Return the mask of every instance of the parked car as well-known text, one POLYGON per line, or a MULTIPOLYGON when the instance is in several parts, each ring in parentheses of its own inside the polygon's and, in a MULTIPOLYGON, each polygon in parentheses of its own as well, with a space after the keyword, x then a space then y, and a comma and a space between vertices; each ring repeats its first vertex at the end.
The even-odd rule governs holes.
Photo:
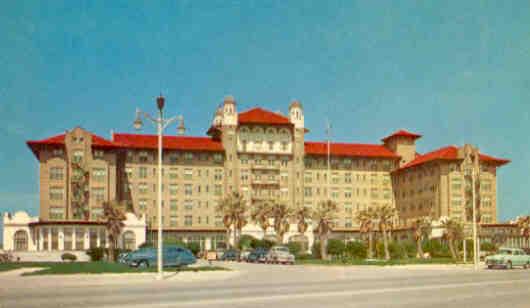
POLYGON ((266 258, 266 262, 268 263, 272 263, 281 264, 279 263, 288 264, 294 264, 295 260, 295 256, 291 254, 286 246, 273 246, 267 254, 266 258))
POLYGON ((266 256, 268 252, 265 248, 257 248, 250 252, 250 253, 247 258, 247 262, 254 263, 265 263, 266 261, 266 256))
POLYGON ((251 251, 246 250, 241 252, 240 251, 240 256, 239 261, 243 262, 247 262, 248 260, 248 256, 250 255, 251 251))
MULTIPOLYGON (((164 246, 163 249, 163 266, 184 266, 192 264, 196 262, 195 256, 188 249, 178 246, 164 246)), ((129 266, 136 267, 143 267, 156 266, 158 253, 156 248, 143 248, 129 253, 126 258, 126 262, 129 266)))
POLYGON ((238 250, 234 249, 229 249, 221 256, 220 260, 223 261, 238 261, 239 259, 240 253, 238 250))
POLYGON ((522 249, 514 248, 500 248, 498 253, 494 255, 489 256, 485 258, 485 262, 488 268, 503 267, 507 269, 511 269, 515 266, 521 266, 525 268, 530 268, 530 255, 527 255, 522 249))

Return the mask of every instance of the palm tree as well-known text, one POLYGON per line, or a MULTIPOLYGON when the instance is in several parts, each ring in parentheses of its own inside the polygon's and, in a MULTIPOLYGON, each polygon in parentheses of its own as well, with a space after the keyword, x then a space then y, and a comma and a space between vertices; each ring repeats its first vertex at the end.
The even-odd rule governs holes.
POLYGON ((452 219, 448 217, 444 217, 446 218, 441 219, 441 223, 444 230, 444 237, 447 239, 449 248, 453 259, 455 262, 458 258, 458 254, 455 248, 454 241, 462 240, 463 236, 463 228, 461 224, 456 220, 452 219))
POLYGON ((327 200, 319 203, 312 213, 312 220, 317 224, 316 230, 318 234, 320 243, 320 251, 322 259, 327 259, 327 242, 328 236, 331 230, 337 209, 337 204, 331 200, 327 200))
POLYGON ((270 221, 269 221, 272 215, 272 207, 269 203, 265 202, 259 202, 252 208, 251 215, 251 219, 258 224, 263 231, 264 237, 265 237, 267 231, 270 226, 270 221))
POLYGON ((424 255, 422 247, 422 242, 424 238, 428 237, 431 233, 432 229, 431 220, 429 217, 425 216, 426 217, 420 217, 414 220, 412 224, 412 227, 414 231, 414 239, 416 243, 417 247, 417 253, 416 257, 424 259, 424 255))
POLYGON ((517 218, 516 222, 517 226, 520 230, 520 232, 521 236, 525 239, 526 245, 528 248, 529 242, 528 242, 530 235, 530 216, 521 216, 517 218))
POLYGON ((103 202, 103 215, 106 222, 106 226, 109 242, 109 258, 111 262, 114 262, 114 251, 117 247, 117 242, 120 235, 123 229, 124 225, 123 221, 126 219, 125 215, 123 211, 124 205, 118 201, 112 201, 108 202, 103 202))
POLYGON ((384 249, 385 255, 385 260, 390 260, 390 255, 388 245, 388 231, 392 229, 392 220, 395 216, 395 209, 387 204, 382 206, 378 207, 374 210, 374 217, 377 223, 383 238, 384 249))
POLYGON ((230 232, 230 228, 233 227, 234 233, 233 237, 234 241, 234 247, 237 247, 238 236, 241 232, 241 229, 245 226, 247 222, 246 216, 247 207, 242 195, 237 192, 233 192, 233 193, 219 202, 215 210, 223 215, 223 223, 227 231, 227 243, 229 243, 230 232))
POLYGON ((274 220, 273 226, 276 234, 278 244, 283 244, 283 238, 284 234, 288 231, 290 226, 289 221, 293 213, 293 211, 287 204, 283 203, 273 203, 271 211, 272 217, 274 220))
POLYGON ((304 206, 294 211, 294 217, 296 218, 297 224, 297 228, 298 232, 302 235, 307 231, 308 225, 307 221, 311 216, 311 209, 308 207, 304 206))
POLYGON ((374 212, 372 208, 369 208, 364 210, 359 211, 357 215, 357 219, 360 224, 360 233, 368 233, 368 240, 367 259, 373 259, 373 242, 374 220, 374 212))

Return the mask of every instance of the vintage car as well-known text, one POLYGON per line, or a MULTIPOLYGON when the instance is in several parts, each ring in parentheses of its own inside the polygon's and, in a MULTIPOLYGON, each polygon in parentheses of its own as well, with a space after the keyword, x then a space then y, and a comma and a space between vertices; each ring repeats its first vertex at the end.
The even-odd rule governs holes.
MULTIPOLYGON (((189 249, 178 246, 163 246, 163 266, 184 266, 196 263, 196 259, 189 249)), ((158 253, 156 248, 141 248, 137 250, 129 253, 125 258, 127 264, 132 267, 143 267, 156 266, 158 253)))
POLYGON ((240 252, 238 250, 234 249, 230 249, 224 252, 224 253, 219 260, 224 261, 238 261, 240 256, 240 252))
POLYGON ((530 268, 530 255, 527 255, 522 249, 514 248, 500 248, 497 254, 489 256, 485 258, 485 263, 489 269, 496 267, 502 267, 507 269, 511 269, 515 266, 520 266, 524 268, 530 268))
POLYGON ((266 262, 269 263, 277 263, 290 264, 294 264, 295 260, 295 256, 291 254, 286 246, 273 246, 267 254, 266 258, 266 262))
POLYGON ((252 251, 251 251, 247 257, 246 261, 250 263, 265 263, 266 261, 266 257, 268 252, 267 249, 263 248, 257 248, 252 251))

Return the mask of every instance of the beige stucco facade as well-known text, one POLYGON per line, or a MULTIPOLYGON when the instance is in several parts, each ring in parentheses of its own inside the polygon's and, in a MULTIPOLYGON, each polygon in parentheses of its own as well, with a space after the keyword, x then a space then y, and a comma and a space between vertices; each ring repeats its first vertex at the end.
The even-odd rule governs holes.
MULTIPOLYGON (((430 153, 422 155, 416 152, 416 141, 422 136, 406 132, 396 133, 383 139, 383 143, 368 145, 331 143, 329 169, 325 142, 315 143, 307 142, 303 106, 297 101, 291 103, 285 116, 259 108, 239 113, 234 97, 226 97, 220 107, 215 110, 212 125, 208 131, 209 137, 188 137, 166 136, 163 155, 163 226, 166 236, 188 241, 198 241, 206 249, 213 249, 224 240, 225 231, 222 222, 222 214, 215 211, 216 204, 230 192, 239 191, 250 206, 267 200, 283 202, 294 208, 304 206, 311 207, 328 198, 336 202, 338 206, 335 228, 344 231, 358 229, 356 215, 359 210, 390 204, 397 209, 396 225, 407 226, 414 217, 429 216, 436 219, 447 215, 467 221, 464 213, 465 197, 464 159, 462 147, 451 149, 452 159, 430 153)), ((102 203, 116 199, 125 202, 129 211, 139 217, 145 217, 148 230, 143 239, 152 237, 157 224, 157 151, 152 142, 157 136, 122 134, 114 134, 109 141, 96 136, 80 127, 64 133, 64 139, 49 139, 28 143, 39 161, 40 177, 40 222, 66 221, 101 222, 102 203), (84 189, 88 191, 88 200, 82 211, 74 203, 75 187, 79 188, 72 165, 76 160, 89 175, 84 189)), ((497 214, 497 168, 506 161, 490 158, 480 163, 482 187, 480 191, 482 218, 484 223, 495 223, 497 214)), ((251 223, 244 228, 244 232, 260 238, 266 235, 251 223)), ((294 224, 284 241, 296 235, 294 224)), ((312 230, 304 235, 313 242, 312 230)))

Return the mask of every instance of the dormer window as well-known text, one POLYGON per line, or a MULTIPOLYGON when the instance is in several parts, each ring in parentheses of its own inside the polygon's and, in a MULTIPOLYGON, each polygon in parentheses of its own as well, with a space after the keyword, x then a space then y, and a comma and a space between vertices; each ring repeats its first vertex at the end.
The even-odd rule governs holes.
POLYGON ((84 155, 84 152, 80 150, 77 150, 73 152, 73 154, 72 161, 76 163, 81 163, 83 159, 84 155))
POLYGON ((55 156, 63 156, 64 154, 64 153, 63 149, 53 149, 52 153, 54 157, 55 156))

